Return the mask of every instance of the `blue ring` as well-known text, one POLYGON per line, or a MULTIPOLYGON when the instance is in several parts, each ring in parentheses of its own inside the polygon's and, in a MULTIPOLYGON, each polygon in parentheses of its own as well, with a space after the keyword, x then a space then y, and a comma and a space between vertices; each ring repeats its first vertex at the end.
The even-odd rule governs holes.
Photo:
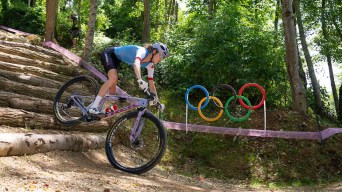
POLYGON ((194 110, 198 110, 198 107, 195 107, 189 103, 188 99, 189 93, 192 89, 197 88, 201 89, 205 94, 206 96, 206 100, 204 104, 202 105, 200 109, 202 110, 204 108, 208 105, 209 101, 209 93, 203 86, 199 85, 195 85, 191 86, 191 87, 187 89, 185 96, 185 99, 186 103, 190 109, 194 110))

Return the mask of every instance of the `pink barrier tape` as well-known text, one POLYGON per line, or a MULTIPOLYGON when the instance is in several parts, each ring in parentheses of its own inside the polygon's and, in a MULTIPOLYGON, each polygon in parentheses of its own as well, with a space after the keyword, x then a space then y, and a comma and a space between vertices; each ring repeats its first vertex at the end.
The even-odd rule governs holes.
POLYGON ((252 129, 247 129, 231 128, 221 127, 209 126, 199 125, 187 124, 187 128, 186 128, 186 124, 182 123, 178 123, 165 121, 162 121, 165 127, 170 129, 179 130, 185 131, 187 129, 188 131, 210 133, 225 134, 237 136, 265 137, 272 138, 298 139, 311 140, 323 140, 335 134, 342 133, 342 128, 328 128, 322 131, 318 132, 307 132, 285 131, 262 130, 252 129))
MULTIPOLYGON (((50 41, 48 42, 43 42, 43 46, 51 48, 60 53, 71 60, 75 62, 77 65, 82 67, 88 70, 104 82, 105 81, 107 80, 107 77, 100 72, 94 67, 90 64, 75 54, 64 48, 50 41)), ((129 96, 127 93, 117 86, 116 89, 118 95, 124 95, 129 96)))
POLYGON ((16 34, 24 35, 29 36, 27 35, 31 35, 33 34, 24 32, 14 29, 4 26, 0 25, 0 28, 10 32, 12 32, 16 34))

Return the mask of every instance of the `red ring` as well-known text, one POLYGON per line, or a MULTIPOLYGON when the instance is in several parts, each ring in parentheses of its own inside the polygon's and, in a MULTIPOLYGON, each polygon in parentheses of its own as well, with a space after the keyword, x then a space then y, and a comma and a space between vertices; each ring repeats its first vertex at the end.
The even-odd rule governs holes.
POLYGON ((258 105, 254 106, 249 106, 245 104, 241 98, 239 98, 239 101, 242 106, 247 109, 251 109, 254 110, 259 108, 263 105, 266 98, 266 94, 264 89, 258 84, 254 83, 250 83, 246 84, 240 88, 238 95, 241 96, 242 96, 242 93, 245 88, 252 86, 257 87, 262 93, 262 100, 258 105))

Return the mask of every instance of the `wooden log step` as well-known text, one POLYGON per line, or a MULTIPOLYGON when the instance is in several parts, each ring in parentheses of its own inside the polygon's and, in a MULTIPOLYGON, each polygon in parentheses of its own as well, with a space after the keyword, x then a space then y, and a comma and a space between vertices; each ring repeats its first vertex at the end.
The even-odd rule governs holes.
POLYGON ((76 76, 82 74, 82 70, 80 67, 69 65, 61 65, 53 64, 48 62, 44 62, 27 58, 16 55, 13 55, 5 53, 1 53, 0 56, 0 61, 5 62, 16 64, 19 64, 27 66, 33 66, 41 68, 69 76, 76 76))
POLYGON ((3 107, 7 107, 17 109, 22 109, 28 111, 47 114, 53 114, 53 101, 49 100, 42 99, 19 94, 2 91, 0 91, 0 106, 3 107))
POLYGON ((27 43, 30 41, 24 37, 21 37, 9 32, 5 32, 4 30, 0 30, 0 40, 7 41, 22 43, 27 43))
POLYGON ((58 89, 62 86, 64 82, 61 82, 57 81, 42 77, 37 76, 32 74, 8 71, 0 69, 0 77, 3 77, 15 82, 24 83, 30 85, 44 87, 54 88, 58 89))
POLYGON ((38 52, 50 57, 54 57, 58 59, 63 60, 63 56, 59 53, 53 50, 49 49, 39 46, 35 46, 28 43, 21 43, 9 41, 4 41, 0 40, 0 44, 5 45, 12 47, 21 48, 29 49, 29 50, 38 52))
POLYGON ((3 44, 3 41, 0 41, 0 52, 27 58, 44 62, 48 62, 61 65, 65 65, 65 64, 64 60, 59 57, 51 56, 41 52, 31 50, 28 48, 24 49, 26 48, 12 46, 12 44, 8 44, 8 43, 3 44))
POLYGON ((65 82, 70 79, 71 79, 71 77, 56 73, 49 70, 48 70, 33 66, 22 65, 20 64, 16 64, 5 62, 0 61, 0 69, 10 71, 25 73, 27 73, 42 77, 54 80, 56 81, 65 82))
POLYGON ((62 65, 66 65, 79 66, 73 61, 56 51, 52 49, 46 48, 45 47, 32 45, 28 43, 22 43, 7 41, 1 41, 0 39, 0 44, 6 45, 12 47, 16 47, 21 48, 28 49, 31 51, 35 51, 54 59, 55 60, 50 61, 49 59, 47 62, 55 63, 52 61, 56 61, 58 62, 62 65))
POLYGON ((21 83, 12 81, 6 78, 2 77, 0 77, 0 89, 3 91, 15 93, 28 96, 44 99, 48 100, 53 101, 55 96, 58 91, 59 90, 55 88, 39 87, 34 86, 21 83))
POLYGON ((13 127, 24 127, 28 129, 41 129, 64 130, 71 131, 94 132, 103 132, 108 130, 109 126, 107 121, 94 121, 86 124, 86 122, 76 126, 67 126, 60 123, 56 121, 53 115, 49 115, 37 113, 32 112, 19 109, 6 108, 0 107, 0 121, 2 125, 13 127))

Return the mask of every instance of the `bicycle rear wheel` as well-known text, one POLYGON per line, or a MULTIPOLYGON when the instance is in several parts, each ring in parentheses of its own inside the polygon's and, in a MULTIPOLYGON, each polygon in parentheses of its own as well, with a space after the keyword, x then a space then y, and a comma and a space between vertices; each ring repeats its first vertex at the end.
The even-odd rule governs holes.
POLYGON ((85 107, 88 107, 94 100, 98 92, 98 86, 95 80, 88 76, 79 76, 70 80, 66 83, 61 88, 56 95, 54 102, 53 108, 54 114, 58 121, 64 124, 71 125, 75 125, 80 123, 84 119, 86 114, 75 104, 75 99, 85 107), (74 99, 70 98, 73 96, 74 99))
POLYGON ((147 111, 143 114, 140 120, 144 125, 140 134, 137 140, 133 141, 130 140, 130 136, 135 122, 138 115, 138 111, 133 111, 124 115, 117 120, 109 131, 107 135, 105 147, 107 157, 110 163, 116 168, 129 173, 140 174, 148 171, 154 167, 161 160, 166 148, 166 132, 163 125, 158 118, 151 113, 147 111))

